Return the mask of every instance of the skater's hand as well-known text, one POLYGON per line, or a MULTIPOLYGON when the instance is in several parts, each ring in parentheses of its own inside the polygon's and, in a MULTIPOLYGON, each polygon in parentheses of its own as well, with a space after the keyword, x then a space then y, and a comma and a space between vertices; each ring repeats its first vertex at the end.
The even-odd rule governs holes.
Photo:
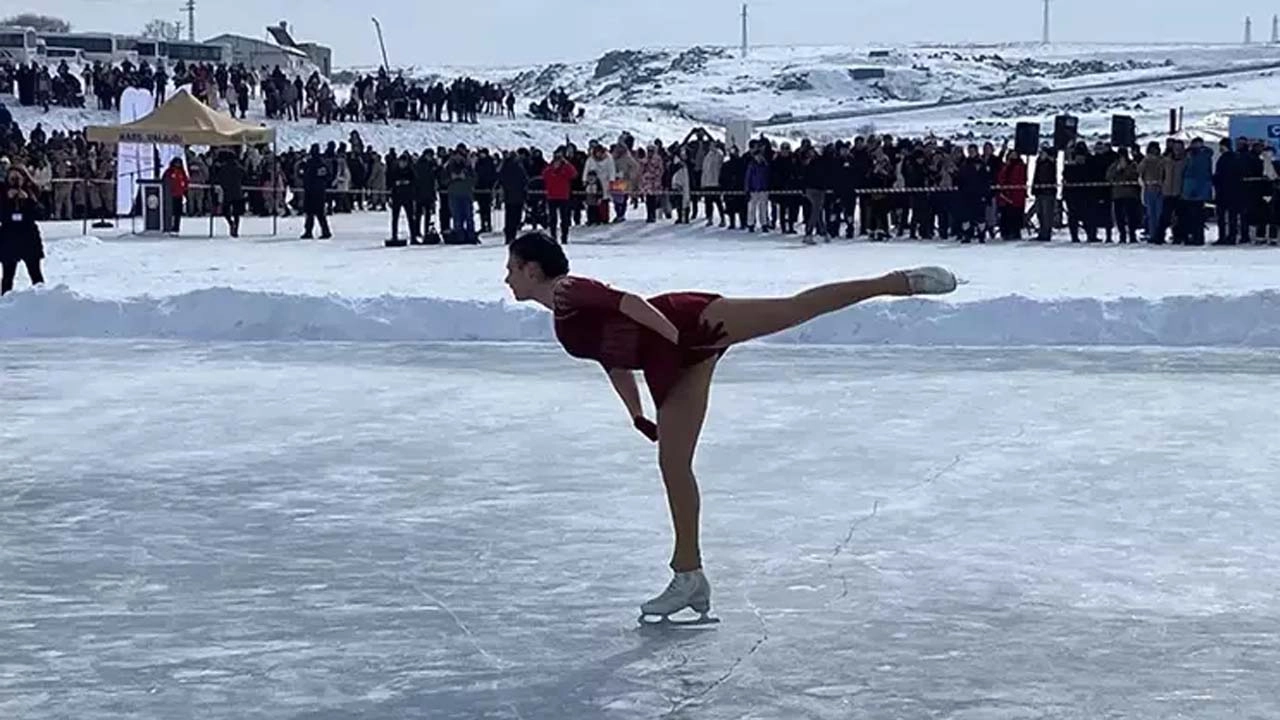
POLYGON ((723 320, 713 325, 707 321, 703 321, 697 332, 693 334, 692 343, 691 347, 722 347, 728 344, 724 342, 727 338, 729 334, 725 331, 723 320))
POLYGON ((647 437, 652 442, 657 442, 658 438, 658 432, 657 425, 653 422, 649 420, 642 415, 636 415, 633 422, 634 427, 647 437))

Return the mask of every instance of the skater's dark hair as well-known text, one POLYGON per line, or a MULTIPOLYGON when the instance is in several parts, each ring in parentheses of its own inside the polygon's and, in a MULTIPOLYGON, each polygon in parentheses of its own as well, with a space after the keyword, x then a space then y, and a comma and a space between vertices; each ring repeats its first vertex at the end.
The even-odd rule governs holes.
POLYGON ((509 253, 523 262, 537 264, 547 279, 554 279, 569 273, 569 262, 560 245, 549 235, 540 231, 533 231, 521 235, 509 244, 509 253))

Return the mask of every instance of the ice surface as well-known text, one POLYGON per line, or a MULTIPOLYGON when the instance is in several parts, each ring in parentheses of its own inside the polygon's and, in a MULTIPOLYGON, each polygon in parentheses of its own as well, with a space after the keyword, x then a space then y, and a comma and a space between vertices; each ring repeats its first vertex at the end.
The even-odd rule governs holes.
POLYGON ((652 448, 630 428, 598 370, 543 345, 21 342, 0 345, 5 417, 0 434, 0 716, 27 719, 632 718, 1264 718, 1278 715, 1274 669, 1280 660, 1278 562, 1280 365, 1272 352, 742 348, 723 361, 698 464, 704 496, 705 552, 720 626, 693 634, 636 630, 637 604, 666 584, 668 521, 652 448))

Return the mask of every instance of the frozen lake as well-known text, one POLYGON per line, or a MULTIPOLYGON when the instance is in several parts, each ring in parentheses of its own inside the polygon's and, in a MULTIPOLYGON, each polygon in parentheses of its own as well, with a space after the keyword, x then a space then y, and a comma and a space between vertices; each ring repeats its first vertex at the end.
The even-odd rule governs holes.
POLYGON ((670 532, 653 448, 634 432, 599 370, 543 345, 20 341, 1 345, 0 502, 0 716, 19 719, 656 718, 1259 718, 1280 716, 1275 670, 1280 662, 1280 486, 1280 361, 1273 352, 1221 351, 751 347, 735 351, 722 363, 698 466, 704 497, 705 556, 720 625, 698 632, 638 630, 637 605, 665 585, 670 532))

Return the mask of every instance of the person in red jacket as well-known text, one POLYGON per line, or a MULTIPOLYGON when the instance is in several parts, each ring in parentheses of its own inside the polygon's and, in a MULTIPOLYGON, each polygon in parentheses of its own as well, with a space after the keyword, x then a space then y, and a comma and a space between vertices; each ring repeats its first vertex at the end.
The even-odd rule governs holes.
POLYGON ((162 176, 161 180, 167 192, 170 202, 170 232, 176 234, 180 233, 180 227, 184 200, 189 186, 189 179, 184 166, 180 158, 174 158, 162 176))
POLYGON ((720 358, 729 347, 779 332, 872 298, 887 296, 943 295, 957 290, 957 279, 951 271, 938 267, 917 267, 868 278, 829 283, 789 296, 766 298, 725 297, 711 292, 672 292, 644 298, 585 276, 571 275, 568 258, 554 238, 537 231, 518 236, 509 246, 505 281, 516 301, 534 301, 552 311, 555 337, 570 356, 596 362, 603 368, 627 412, 633 427, 658 446, 658 464, 665 486, 675 534, 675 545, 670 565, 675 577, 663 593, 641 605, 642 617, 666 618, 689 607, 701 616, 697 622, 710 622, 710 584, 703 572, 699 538, 700 496, 692 465, 707 410, 713 373, 720 358), (634 371, 642 372, 656 411, 656 422, 646 417, 634 371))
POLYGON ((996 194, 1001 235, 1004 240, 1020 240, 1022 231, 1025 225, 1025 212, 1027 200, 1027 166, 1017 152, 1009 151, 997 175, 996 184, 999 188, 996 194))
POLYGON ((542 173, 548 207, 548 222, 550 233, 553 237, 557 234, 558 225, 561 244, 567 244, 572 215, 571 194, 571 186, 578 173, 573 164, 566 159, 564 150, 555 150, 552 163, 545 168, 542 173))

